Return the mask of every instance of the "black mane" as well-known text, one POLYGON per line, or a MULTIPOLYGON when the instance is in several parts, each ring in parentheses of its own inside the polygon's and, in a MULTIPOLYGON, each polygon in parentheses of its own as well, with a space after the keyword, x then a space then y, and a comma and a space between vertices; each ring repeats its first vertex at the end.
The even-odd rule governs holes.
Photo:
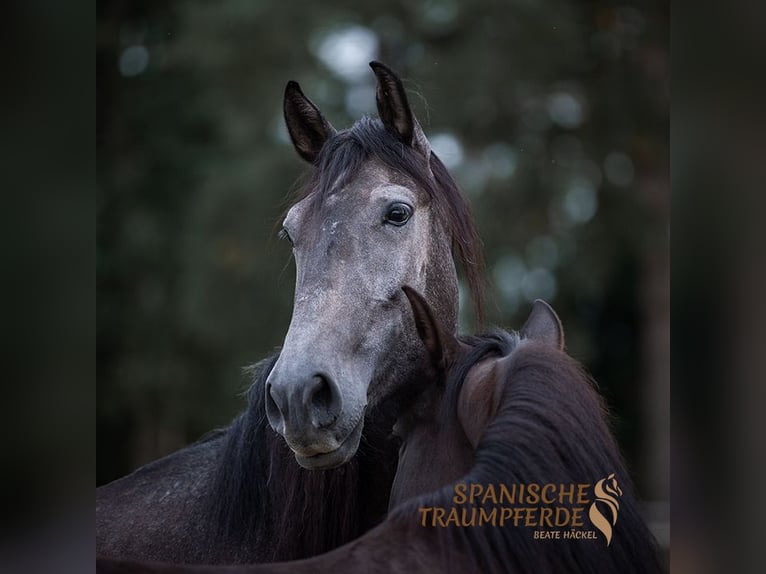
POLYGON ((481 242, 475 228, 468 204, 451 175, 436 154, 431 151, 428 163, 421 153, 402 143, 397 135, 386 129, 381 120, 364 116, 350 128, 336 133, 324 145, 315 163, 315 167, 306 186, 301 189, 296 200, 313 197, 313 210, 317 211, 328 195, 350 181, 365 161, 375 157, 389 168, 405 175, 426 192, 445 222, 453 243, 453 247, 462 265, 474 302, 479 323, 483 320, 483 292, 482 285, 483 259, 481 242))
MULTIPOLYGON (((536 342, 522 340, 515 334, 497 332, 492 334, 463 340, 473 346, 448 373, 444 416, 455 417, 460 389, 470 368, 487 355, 512 355, 499 383, 503 386, 499 408, 478 446, 473 469, 460 481, 468 484, 591 483, 615 473, 623 492, 613 538, 608 548, 602 540, 533 540, 531 528, 507 526, 455 527, 439 528, 438 544, 445 555, 469 553, 482 572, 659 572, 663 569, 657 544, 644 522, 619 450, 608 428, 606 409, 590 378, 576 361, 565 354, 536 342)), ((392 519, 412 521, 419 507, 452 507, 454 484, 429 494, 409 501, 392 512, 392 519)))
MULTIPOLYGON (((248 549, 259 547, 258 541, 270 540, 273 550, 270 561, 291 560, 317 555, 339 546, 359 536, 383 518, 387 509, 390 486, 395 471, 396 445, 389 444, 389 432, 381 421, 366 419, 359 450, 353 459, 339 468, 322 471, 309 471, 300 467, 282 438, 271 429, 265 417, 265 381, 280 355, 276 354, 252 367, 254 382, 247 393, 248 407, 229 427, 226 444, 220 456, 213 486, 209 494, 207 513, 210 524, 215 525, 209 547, 221 555, 234 555, 237 562, 262 561, 262 557, 248 554, 248 549), (367 500, 367 506, 361 508, 356 502, 361 499, 367 500)), ((214 554, 210 561, 218 561, 214 554)))

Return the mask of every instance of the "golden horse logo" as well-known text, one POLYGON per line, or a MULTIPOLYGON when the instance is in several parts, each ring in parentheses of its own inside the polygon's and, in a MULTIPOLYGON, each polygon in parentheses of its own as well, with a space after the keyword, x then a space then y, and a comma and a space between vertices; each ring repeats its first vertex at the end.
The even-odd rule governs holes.
POLYGON ((595 500, 591 505, 589 511, 589 517, 592 523, 605 537, 608 547, 612 539, 613 527, 616 523, 619 510, 619 503, 618 498, 623 494, 613 473, 607 477, 602 479, 597 482, 594 488, 595 500), (608 509, 607 516, 601 511, 604 506, 608 509))

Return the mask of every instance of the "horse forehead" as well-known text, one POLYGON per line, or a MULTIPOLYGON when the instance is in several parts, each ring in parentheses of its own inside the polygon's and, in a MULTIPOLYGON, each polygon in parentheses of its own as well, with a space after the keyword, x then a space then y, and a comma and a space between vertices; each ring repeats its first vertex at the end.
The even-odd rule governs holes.
POLYGON ((367 164, 344 185, 336 188, 324 199, 324 208, 333 209, 340 205, 354 204, 358 205, 381 199, 404 199, 416 204, 422 194, 413 181, 402 173, 394 171, 376 162, 371 162, 367 164))
POLYGON ((391 168, 378 159, 371 159, 362 164, 361 168, 349 179, 350 187, 359 186, 368 186, 372 188, 387 184, 398 184, 407 187, 415 187, 411 178, 401 171, 391 168))
POLYGON ((482 412, 493 399, 493 395, 496 391, 493 379, 499 360, 496 356, 481 360, 472 366, 466 376, 458 397, 458 411, 464 420, 471 420, 476 418, 476 413, 482 412))
POLYGON ((358 214, 363 206, 369 206, 374 208, 383 207, 394 202, 406 202, 413 206, 417 206, 421 204, 417 192, 410 187, 390 182, 376 183, 368 186, 347 190, 347 194, 339 194, 331 196, 327 202, 328 212, 339 213, 344 213, 352 217, 358 214))

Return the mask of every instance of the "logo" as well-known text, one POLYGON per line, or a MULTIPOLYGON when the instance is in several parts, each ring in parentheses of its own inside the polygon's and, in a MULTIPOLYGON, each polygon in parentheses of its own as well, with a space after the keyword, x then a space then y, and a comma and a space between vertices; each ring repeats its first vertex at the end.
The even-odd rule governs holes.
POLYGON ((506 484, 456 483, 450 505, 423 507, 419 508, 420 525, 424 527, 481 527, 522 528, 530 530, 533 540, 599 540, 598 532, 603 535, 607 548, 611 543, 620 507, 618 499, 623 493, 613 472, 594 484, 588 483, 526 483, 506 484))
POLYGON ((622 492, 613 473, 606 478, 599 480, 594 487, 594 491, 595 499, 591 505, 589 511, 589 518, 592 523, 604 536, 608 547, 611 542, 613 529, 612 528, 616 523, 619 510, 619 504, 617 497, 621 496, 622 492), (600 502, 602 507, 608 508, 608 517, 604 515, 599 507, 600 502))

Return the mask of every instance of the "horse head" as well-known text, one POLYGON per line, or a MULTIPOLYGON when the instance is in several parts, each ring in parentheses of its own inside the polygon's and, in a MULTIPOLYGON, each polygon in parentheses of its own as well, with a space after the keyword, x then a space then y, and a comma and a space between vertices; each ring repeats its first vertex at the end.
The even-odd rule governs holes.
POLYGON ((371 66, 377 78, 377 104, 380 120, 364 118, 347 130, 337 131, 293 81, 287 84, 284 100, 284 116, 296 152, 314 168, 303 196, 286 214, 281 235, 291 242, 297 271, 293 313, 281 353, 265 384, 268 423, 284 438, 301 466, 312 469, 336 467, 348 461, 358 449, 366 414, 394 394, 398 386, 417 377, 428 360, 402 292, 403 284, 418 289, 449 330, 456 330, 459 287, 452 250, 460 257, 472 285, 478 284, 480 249, 467 204, 428 142, 409 105, 401 80, 385 66, 374 61, 371 66))

